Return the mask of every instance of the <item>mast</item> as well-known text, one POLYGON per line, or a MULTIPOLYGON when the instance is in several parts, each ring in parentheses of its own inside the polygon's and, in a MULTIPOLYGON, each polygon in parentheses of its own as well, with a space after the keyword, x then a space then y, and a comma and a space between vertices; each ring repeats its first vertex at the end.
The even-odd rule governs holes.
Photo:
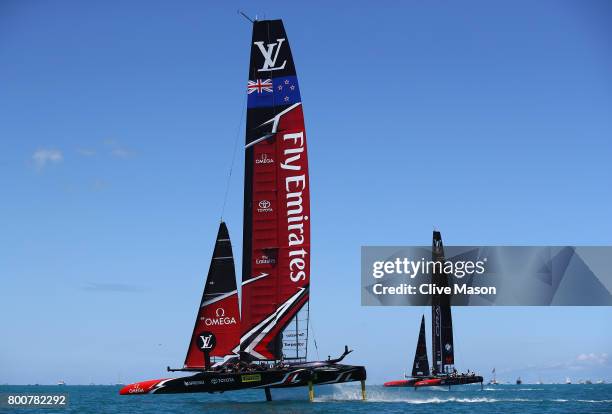
POLYGON ((310 272, 310 203, 305 129, 298 81, 288 39, 281 20, 254 21, 247 95, 247 119, 245 149, 244 216, 242 286, 242 323, 240 353, 242 359, 253 360, 306 359, 307 346, 308 308, 310 272))
POLYGON ((184 364, 184 368, 210 368, 211 362, 211 357, 221 357, 225 359, 236 355, 232 352, 239 345, 239 327, 240 319, 234 262, 231 243, 228 230, 225 223, 221 221, 218 232, 206 282, 184 364))
POLYGON ((425 335, 425 319, 424 314, 422 317, 415 355, 412 372, 412 377, 430 376, 430 373, 428 360, 427 353, 427 349, 425 335))
MULTIPOLYGON (((450 295, 436 294, 432 296, 432 367, 438 374, 442 373, 449 372, 454 364, 454 350, 452 324, 452 318, 450 302, 450 295)), ((440 232, 434 230, 432 244, 432 261, 441 264, 434 267, 434 271, 432 277, 432 283, 434 283, 439 287, 444 287, 448 286, 448 278, 444 271, 444 249, 440 232)))

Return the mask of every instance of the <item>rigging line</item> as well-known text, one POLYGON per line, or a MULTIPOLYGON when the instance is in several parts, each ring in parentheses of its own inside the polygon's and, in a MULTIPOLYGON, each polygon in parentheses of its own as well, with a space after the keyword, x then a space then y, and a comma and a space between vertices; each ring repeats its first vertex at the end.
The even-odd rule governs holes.
POLYGON ((317 342, 316 341, 316 334, 314 328, 313 322, 312 321, 312 317, 311 319, 309 315, 308 321, 309 329, 312 330, 312 337, 315 349, 316 355, 317 355, 316 359, 319 360, 320 360, 317 342))
POLYGON ((306 332, 305 351, 305 359, 308 360, 308 342, 309 330, 310 310, 310 301, 309 299, 307 303, 306 316, 306 332))
POLYGON ((257 17, 254 19, 250 17, 245 13, 239 9, 237 11, 238 14, 243 16, 246 19, 252 23, 256 23, 255 22, 257 19, 257 17))
MULTIPOLYGON (((456 349, 457 351, 457 344, 459 341, 460 347, 461 350, 461 343, 460 339, 458 342, 457 332, 453 325, 453 355, 455 360, 457 355, 456 349)), ((454 363, 453 365, 455 365, 454 363)), ((456 313, 455 314, 456 316, 456 313)))
POLYGON ((239 122, 236 131, 233 150, 232 155, 229 172, 227 179, 224 197, 221 212, 220 220, 223 221, 223 217, 228 198, 231 181, 232 174, 238 145, 238 141, 242 127, 244 116, 246 109, 247 100, 245 100, 242 108, 239 122))

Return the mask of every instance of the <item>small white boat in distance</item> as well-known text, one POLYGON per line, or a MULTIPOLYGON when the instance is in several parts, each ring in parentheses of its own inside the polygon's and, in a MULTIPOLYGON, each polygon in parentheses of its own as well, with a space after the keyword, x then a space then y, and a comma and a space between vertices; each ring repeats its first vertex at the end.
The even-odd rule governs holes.
POLYGON ((497 369, 493 368, 492 373, 493 377, 489 382, 488 384, 492 385, 496 385, 499 384, 496 378, 496 370, 497 369))

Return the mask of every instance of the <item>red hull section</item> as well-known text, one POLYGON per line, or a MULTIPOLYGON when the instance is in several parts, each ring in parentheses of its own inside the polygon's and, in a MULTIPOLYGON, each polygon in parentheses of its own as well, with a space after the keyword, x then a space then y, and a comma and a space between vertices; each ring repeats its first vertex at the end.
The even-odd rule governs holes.
POLYGON ((139 382, 127 385, 120 390, 120 395, 126 395, 147 394, 153 390, 157 388, 157 386, 168 379, 158 379, 156 380, 151 380, 139 382))
POLYGON ((441 385, 442 381, 440 378, 435 378, 433 379, 428 379, 419 381, 415 383, 414 382, 414 387, 434 386, 436 386, 441 385))
POLYGON ((383 384, 386 387, 410 387, 414 385, 414 380, 396 380, 394 381, 390 381, 383 384))

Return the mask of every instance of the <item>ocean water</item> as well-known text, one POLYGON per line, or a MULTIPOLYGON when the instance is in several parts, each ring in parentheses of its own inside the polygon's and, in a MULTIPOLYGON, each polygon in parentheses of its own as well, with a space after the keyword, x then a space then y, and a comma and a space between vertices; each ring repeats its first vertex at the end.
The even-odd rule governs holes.
POLYGON ((485 385, 482 391, 479 384, 455 387, 450 390, 441 388, 431 388, 415 390, 411 388, 385 388, 381 386, 368 386, 368 401, 362 401, 359 386, 351 384, 315 386, 315 400, 311 404, 307 399, 307 390, 303 388, 288 390, 272 390, 274 402, 265 402, 264 390, 251 390, 218 394, 192 394, 125 396, 118 396, 119 386, 0 386, 0 394, 47 394, 68 393, 70 403, 64 408, 14 408, 0 407, 0 412, 32 413, 280 413, 284 414, 317 413, 335 413, 340 412, 385 414, 398 413, 440 413, 442 409, 447 413, 518 413, 522 414, 551 413, 612 413, 612 384, 573 385, 485 385))

